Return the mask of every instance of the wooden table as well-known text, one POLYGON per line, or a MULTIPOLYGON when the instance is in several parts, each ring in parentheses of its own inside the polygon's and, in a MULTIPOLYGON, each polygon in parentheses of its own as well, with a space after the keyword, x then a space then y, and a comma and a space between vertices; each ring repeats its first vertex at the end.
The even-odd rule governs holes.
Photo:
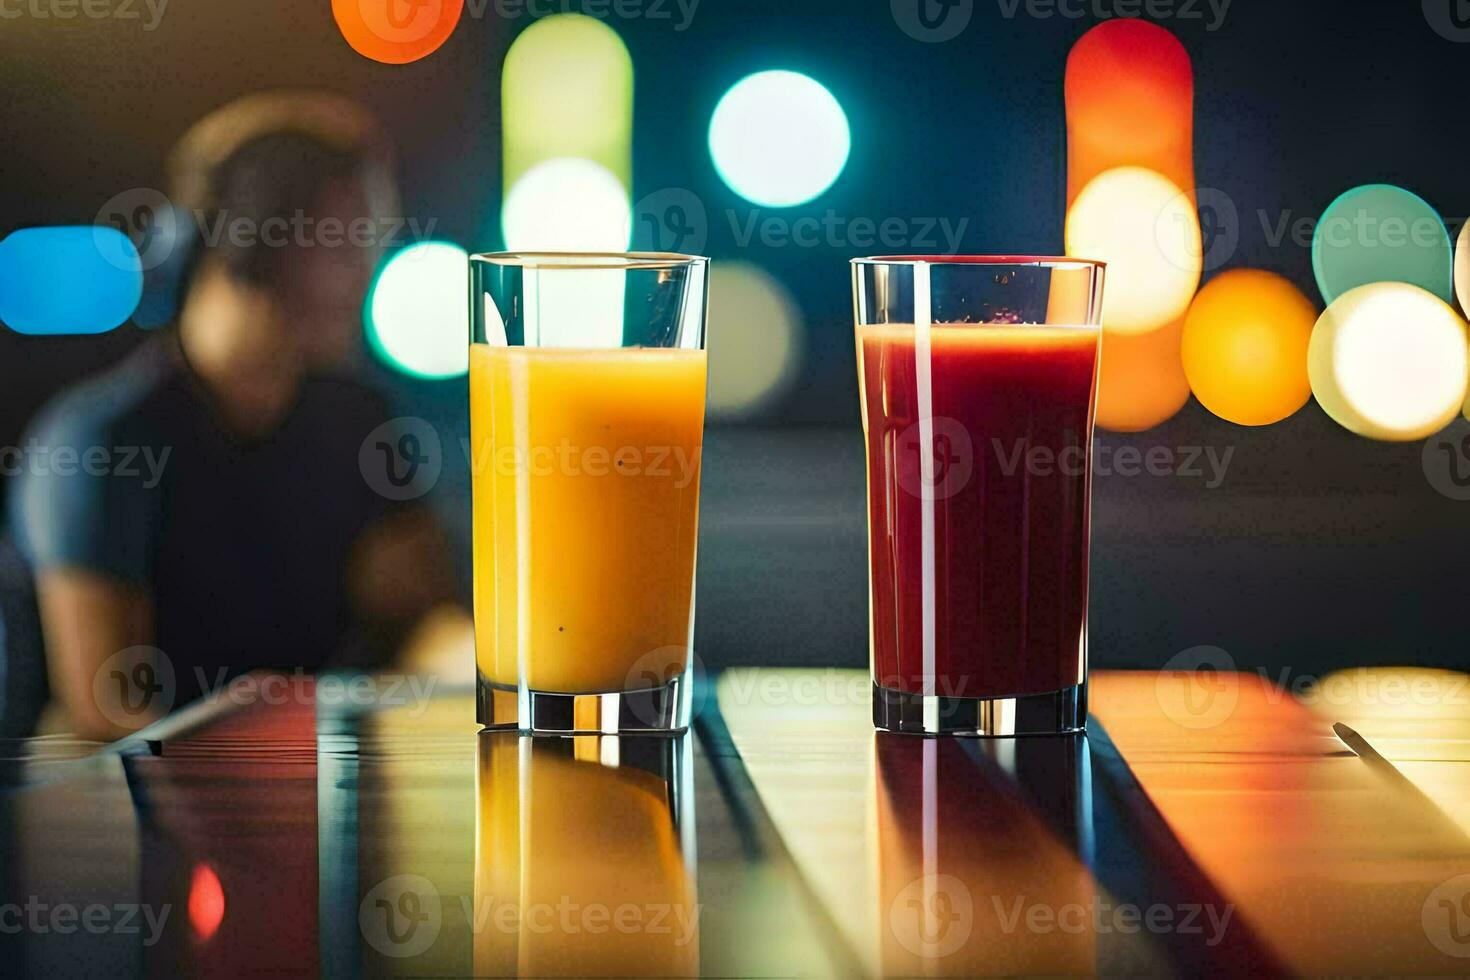
POLYGON ((195 706, 112 748, 51 739, 6 744, 0 829, 5 871, 0 933, 6 971, 32 975, 701 975, 722 977, 1064 975, 1458 974, 1470 970, 1470 696, 1463 675, 1413 671, 1350 671, 1293 695, 1254 675, 1097 673, 1088 737, 989 742, 907 738, 872 732, 864 671, 733 670, 707 685, 697 728, 688 737, 540 739, 474 731, 469 695, 348 704, 308 683, 295 698, 195 706), (1332 733, 1333 721, 1351 724, 1377 752, 1363 759, 1332 733))

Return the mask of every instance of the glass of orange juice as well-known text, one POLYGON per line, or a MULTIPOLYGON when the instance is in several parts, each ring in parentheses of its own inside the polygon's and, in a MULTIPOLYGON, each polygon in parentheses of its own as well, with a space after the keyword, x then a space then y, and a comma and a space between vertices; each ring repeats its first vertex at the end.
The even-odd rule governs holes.
POLYGON ((707 369, 705 336, 708 259, 672 254, 499 253, 472 256, 470 380, 474 595, 480 724, 535 733, 610 734, 685 730, 689 725, 696 539, 707 369))

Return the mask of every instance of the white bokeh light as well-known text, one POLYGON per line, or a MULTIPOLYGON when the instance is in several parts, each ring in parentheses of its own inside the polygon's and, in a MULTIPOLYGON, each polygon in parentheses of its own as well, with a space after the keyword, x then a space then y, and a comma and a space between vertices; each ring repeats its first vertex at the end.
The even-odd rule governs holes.
POLYGON ((1313 331, 1309 352, 1309 373, 1313 392, 1323 409, 1337 422, 1358 435, 1386 441, 1418 441, 1440 430, 1460 412, 1465 400, 1470 357, 1465 323, 1453 308, 1426 290, 1405 283, 1387 282, 1361 286, 1342 295, 1325 310, 1313 331))
POLYGON ((807 202, 826 191, 841 174, 851 151, 851 136, 847 116, 833 95, 817 81, 796 72, 777 70, 757 73, 742 79, 723 96, 712 115, 709 133, 709 150, 721 178, 737 193, 758 206, 789 207, 807 202))
POLYGON ((469 310, 468 305, 468 257, 465 249, 443 242, 422 242, 392 255, 377 277, 368 304, 368 333, 370 342, 389 364, 413 376, 435 379, 460 376, 468 371, 469 310))
POLYGON ((508 251, 619 252, 627 249, 631 233, 631 205, 627 191, 616 177, 602 165, 582 158, 565 157, 546 160, 527 170, 510 190, 503 203, 502 228, 508 251))
POLYGON ((1202 239, 1198 215, 1191 197, 1158 172, 1140 167, 1119 167, 1099 175, 1081 190, 1068 213, 1064 232, 1067 255, 1107 262, 1103 312, 1103 327, 1116 333, 1137 334, 1159 329, 1185 314, 1199 286, 1203 264, 1202 239))

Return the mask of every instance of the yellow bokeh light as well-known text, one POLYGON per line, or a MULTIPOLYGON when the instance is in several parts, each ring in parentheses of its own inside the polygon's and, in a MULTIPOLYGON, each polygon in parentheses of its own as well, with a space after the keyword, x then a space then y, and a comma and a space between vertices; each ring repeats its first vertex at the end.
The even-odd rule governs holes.
POLYGON ((1446 302, 1418 287, 1396 281, 1363 285, 1339 297, 1321 316, 1312 334, 1308 362, 1312 391, 1328 415, 1353 433, 1385 441, 1417 441, 1438 432, 1463 409, 1470 370, 1470 349, 1465 321, 1446 302))
POLYGON ((628 50, 616 32, 604 22, 586 15, 569 13, 541 18, 520 34, 507 53, 502 73, 502 124, 504 128, 504 186, 508 192, 527 170, 547 159, 578 156, 596 162, 617 177, 626 190, 631 187, 633 68, 628 50))
MULTIPOLYGON (((1462 314, 1470 317, 1470 222, 1467 222, 1461 231, 1456 249, 1455 262, 1455 278, 1456 290, 1462 314)), ((1467 398, 1463 408, 1464 417, 1470 421, 1470 392, 1467 392, 1467 398)))
POLYGON ((709 345, 709 407, 712 417, 724 419, 747 417, 769 406, 787 390, 799 366, 801 351, 801 324, 797 306, 784 286, 763 270, 746 262, 713 263, 710 276, 709 345))
POLYGON ((1134 334, 1157 330, 1184 314, 1199 285, 1203 265, 1201 228, 1192 197, 1155 170, 1131 166, 1115 168, 1100 175, 1082 189, 1068 214, 1066 224, 1066 249, 1069 256, 1102 260, 1108 263, 1103 319, 1105 328, 1118 333, 1134 334))
POLYGON ((1312 396, 1307 367, 1308 346, 1319 313, 1313 303, 1284 277, 1259 270, 1240 269, 1224 273, 1202 288, 1189 309, 1183 331, 1181 350, 1183 368, 1193 393, 1209 411, 1228 421, 1245 426, 1270 425, 1298 412, 1312 396))

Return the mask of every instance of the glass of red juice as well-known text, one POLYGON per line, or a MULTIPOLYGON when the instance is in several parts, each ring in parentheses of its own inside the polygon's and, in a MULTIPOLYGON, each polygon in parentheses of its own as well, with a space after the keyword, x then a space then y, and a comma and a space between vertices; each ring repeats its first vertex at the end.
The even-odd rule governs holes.
POLYGON ((857 350, 868 468, 871 667, 875 726, 886 731, 988 737, 1071 734, 1084 731, 1087 708, 1087 621, 1092 451, 1101 332, 1103 263, 1065 257, 884 256, 853 262, 857 350))

